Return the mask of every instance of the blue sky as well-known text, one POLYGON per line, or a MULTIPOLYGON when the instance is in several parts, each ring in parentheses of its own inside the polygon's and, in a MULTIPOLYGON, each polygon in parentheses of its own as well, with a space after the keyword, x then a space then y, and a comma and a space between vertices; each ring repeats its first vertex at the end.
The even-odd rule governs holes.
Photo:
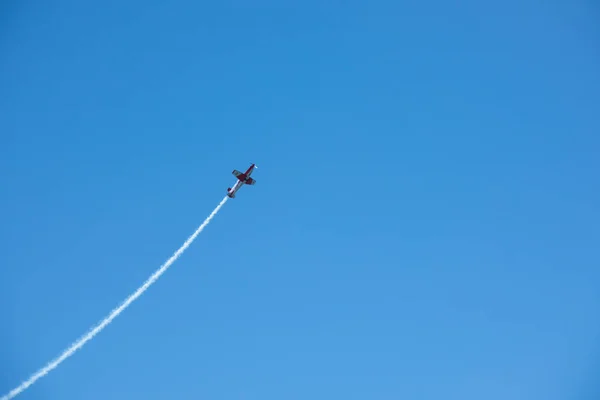
POLYGON ((275 2, 109 1, 93 4, 71 0, 10 2, 1 6, 0 29, 0 242, 1 394, 6 393, 57 355, 128 296, 181 245, 224 196, 234 179, 230 172, 257 162, 256 186, 243 188, 222 210, 187 252, 151 289, 78 353, 18 397, 24 399, 146 399, 183 398, 230 399, 592 399, 600 395, 599 241, 600 49, 599 9, 590 2, 514 0, 494 4, 480 1, 448 2, 275 2))

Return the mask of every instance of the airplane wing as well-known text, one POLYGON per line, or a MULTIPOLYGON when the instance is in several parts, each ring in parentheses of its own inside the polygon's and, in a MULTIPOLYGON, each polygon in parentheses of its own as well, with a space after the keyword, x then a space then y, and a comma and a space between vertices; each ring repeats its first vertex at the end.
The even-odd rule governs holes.
POLYGON ((232 172, 233 175, 237 177, 238 177, 243 174, 239 171, 234 169, 232 172))
POLYGON ((256 181, 255 179, 248 177, 245 182, 245 184, 252 185, 254 185, 256 181))

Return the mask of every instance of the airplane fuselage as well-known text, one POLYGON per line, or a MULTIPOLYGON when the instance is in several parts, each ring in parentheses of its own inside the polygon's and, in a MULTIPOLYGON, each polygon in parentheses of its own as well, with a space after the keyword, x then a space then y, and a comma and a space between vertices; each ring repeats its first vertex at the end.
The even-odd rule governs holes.
POLYGON ((235 193, 241 188, 244 183, 242 181, 238 180, 234 185, 233 188, 229 188, 228 191, 228 195, 230 198, 234 198, 235 197, 235 193))

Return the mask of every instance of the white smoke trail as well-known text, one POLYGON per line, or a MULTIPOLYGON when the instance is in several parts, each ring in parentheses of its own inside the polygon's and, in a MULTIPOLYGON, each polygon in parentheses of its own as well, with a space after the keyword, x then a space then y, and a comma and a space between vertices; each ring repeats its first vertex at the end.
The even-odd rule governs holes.
POLYGON ((179 257, 189 246, 218 212, 228 199, 226 195, 219 204, 207 218, 176 252, 138 289, 132 294, 118 307, 111 312, 108 316, 81 338, 73 344, 58 357, 30 377, 19 386, 3 396, 0 400, 9 400, 21 393, 38 380, 60 365, 65 360, 71 356, 107 326, 133 302, 145 292, 179 257))

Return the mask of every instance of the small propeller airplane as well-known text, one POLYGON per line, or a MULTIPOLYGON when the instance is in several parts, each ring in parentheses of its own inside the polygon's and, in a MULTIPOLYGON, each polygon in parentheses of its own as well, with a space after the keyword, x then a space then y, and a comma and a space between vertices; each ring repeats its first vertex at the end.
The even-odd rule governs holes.
POLYGON ((239 171, 234 169, 231 173, 238 179, 233 187, 227 189, 228 197, 233 198, 235 197, 235 193, 245 184, 250 185, 254 185, 257 181, 249 176, 253 173, 253 170, 258 167, 254 164, 250 164, 252 165, 243 173, 239 171))

